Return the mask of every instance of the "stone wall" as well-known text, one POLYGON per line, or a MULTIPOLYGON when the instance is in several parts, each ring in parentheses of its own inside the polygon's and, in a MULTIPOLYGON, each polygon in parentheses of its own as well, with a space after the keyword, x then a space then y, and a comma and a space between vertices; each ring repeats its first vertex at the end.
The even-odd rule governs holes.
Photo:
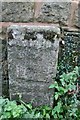
POLYGON ((4 27, 0 28, 0 95, 7 96, 8 98, 9 94, 9 90, 7 89, 9 89, 8 82, 8 67, 7 54, 7 42, 6 35, 7 31, 6 33, 7 28, 6 27, 2 28, 4 27))
POLYGON ((2 94, 2 38, 1 34, 2 28, 0 28, 0 97, 2 94))
POLYGON ((9 2, 11 3, 7 2, 3 2, 2 5, 2 21, 5 22, 29 22, 33 21, 33 16, 34 12, 33 7, 34 3, 28 2, 30 3, 24 2, 9 2))
POLYGON ((41 1, 39 4, 38 0, 34 2, 22 2, 21 0, 13 2, 10 0, 10 2, 6 0, 0 3, 0 14, 1 12, 0 19, 0 28, 1 26, 3 31, 0 35, 0 37, 2 36, 3 42, 2 42, 0 38, 0 63, 1 61, 0 68, 0 83, 2 83, 0 87, 0 91, 2 92, 3 96, 9 96, 9 91, 11 99, 15 99, 16 96, 17 98, 17 93, 22 94, 23 101, 24 100, 28 102, 29 102, 34 99, 34 105, 48 104, 52 106, 53 102, 52 100, 52 96, 54 91, 49 90, 48 88, 50 84, 55 80, 51 79, 56 76, 56 70, 58 54, 59 45, 59 41, 60 37, 63 37, 63 29, 66 28, 74 31, 79 30, 80 26, 79 21, 80 16, 79 15, 79 10, 80 12, 79 6, 77 2, 79 0, 75 0, 75 2, 46 2, 42 2, 42 0, 39 1, 41 1), (5 43, 1 49, 2 43, 4 43, 5 43), (34 30, 33 29, 33 28, 38 28, 34 30), (5 46, 5 44, 7 47, 7 50, 5 46), (8 65, 7 62, 7 58, 8 60, 8 65), (61 32, 59 28, 61 28, 61 32), (3 55, 3 59, 2 61, 2 57, 3 55), (8 80, 8 76, 9 74, 9 78, 8 80), (8 31, 5 30, 7 29, 8 31), (54 36, 57 35, 56 37, 54 36))
POLYGON ((37 8, 34 7, 36 7, 35 3, 33 2, 2 2, 2 20, 0 21, 5 22, 33 22, 35 20, 38 22, 42 22, 46 23, 44 22, 53 23, 57 23, 61 22, 62 25, 67 26, 68 26, 68 25, 70 21, 71 14, 72 11, 72 16, 73 18, 71 18, 72 20, 74 17, 73 16, 75 16, 75 18, 76 19, 71 21, 74 22, 72 24, 78 27, 80 27, 79 23, 78 25, 79 19, 79 6, 78 4, 75 8, 76 3, 77 5, 76 1, 72 6, 71 5, 73 3, 69 2, 61 2, 57 1, 59 2, 45 2, 41 3, 40 11, 39 9, 38 11, 39 5, 40 7, 39 3, 37 8), (35 18, 34 18, 36 10, 37 9, 37 11, 40 13, 36 13, 39 15, 35 18), (73 10, 71 10, 71 7, 72 7, 72 9, 75 9, 75 11, 73 10))

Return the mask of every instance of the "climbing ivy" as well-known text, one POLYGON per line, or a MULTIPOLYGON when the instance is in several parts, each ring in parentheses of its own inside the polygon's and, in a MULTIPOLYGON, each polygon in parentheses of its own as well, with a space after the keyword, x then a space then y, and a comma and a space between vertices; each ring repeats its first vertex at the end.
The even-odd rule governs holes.
MULTIPOLYGON (((80 45, 79 47, 80 44, 79 39, 80 33, 76 33, 76 31, 74 35, 74 32, 64 32, 65 36, 64 34, 64 39, 65 43, 64 47, 60 47, 60 51, 59 56, 58 65, 57 72, 56 81, 58 81, 60 76, 61 75, 65 72, 66 73, 70 72, 75 68, 73 67, 78 66, 80 69, 80 60, 79 62, 80 58, 80 45)), ((78 84, 80 84, 80 77, 78 80, 78 84)), ((80 70, 79 68, 79 72, 80 74, 80 70)))
POLYGON ((55 88, 55 92, 53 96, 54 98, 55 103, 54 104, 52 112, 53 118, 61 120, 65 120, 68 119, 72 120, 74 117, 74 120, 76 120, 78 117, 77 113, 78 109, 77 106, 79 102, 77 99, 76 94, 77 96, 77 89, 75 83, 76 82, 79 75, 78 68, 79 67, 75 67, 73 71, 66 74, 67 73, 63 73, 60 77, 59 81, 55 81, 49 88, 55 88))
MULTIPOLYGON (((76 116, 77 114, 76 113, 77 109, 79 111, 77 107, 77 106, 79 103, 78 101, 78 104, 76 104, 79 99, 78 94, 79 96, 79 89, 77 85, 78 84, 79 86, 80 79, 79 74, 76 78, 74 77, 73 73, 74 75, 74 70, 75 66, 78 66, 78 71, 76 71, 80 73, 80 63, 79 59, 80 55, 79 38, 80 34, 76 34, 75 32, 75 34, 72 32, 65 32, 65 34, 64 38, 65 44, 64 46, 60 46, 60 50, 58 63, 57 74, 55 81, 55 83, 49 87, 51 88, 55 88, 54 99, 54 105, 53 114, 55 115, 55 119, 56 118, 62 119, 64 117, 66 119, 73 119, 74 117, 74 119, 78 118, 76 116), (67 89, 70 87, 70 89, 74 89, 75 87, 75 90, 71 90, 67 89), (68 83, 65 84, 65 79, 67 83, 68 81, 68 83), (74 80, 74 78, 75 80, 74 82, 71 80, 74 80), (69 95, 65 93, 67 93, 68 91, 69 95), (78 90, 77 91, 77 92, 74 91, 78 90), (71 114, 75 114, 73 115, 71 114), (70 116, 72 115, 72 117, 70 116), (69 105, 71 106, 68 106, 69 105)), ((79 115, 79 112, 78 113, 79 115)))

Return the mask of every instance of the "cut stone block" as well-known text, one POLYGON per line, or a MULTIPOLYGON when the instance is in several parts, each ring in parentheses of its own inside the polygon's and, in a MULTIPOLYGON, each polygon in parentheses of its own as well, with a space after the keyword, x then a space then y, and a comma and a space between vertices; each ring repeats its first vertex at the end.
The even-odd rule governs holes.
POLYGON ((6 27, 0 27, 0 95, 4 96, 5 97, 9 97, 9 92, 8 94, 9 89, 8 78, 8 68, 7 55, 7 47, 6 34, 6 27))
POLYGON ((28 102, 33 101, 33 105, 36 106, 44 105, 48 105, 52 106, 53 104, 53 98, 52 100, 53 93, 54 91, 49 89, 49 86, 55 81, 52 79, 56 76, 57 62, 59 46, 59 38, 57 37, 60 33, 60 29, 58 27, 51 25, 53 26, 49 26, 31 25, 22 26, 12 25, 14 26, 10 26, 7 31, 8 33, 8 56, 9 82, 10 93, 11 99, 15 97, 16 97, 17 93, 22 94, 22 99, 26 102, 28 102))
POLYGON ((2 38, 1 31, 2 33, 2 28, 0 28, 0 97, 2 94, 2 38))
POLYGON ((35 7, 33 7, 34 3, 32 2, 21 2, 23 1, 19 2, 15 2, 11 1, 13 2, 2 2, 2 22, 28 22, 33 21, 33 16, 34 12, 33 8, 35 7))
POLYGON ((0 39, 0 97, 2 94, 2 62, 1 64, 2 58, 2 41, 0 39))

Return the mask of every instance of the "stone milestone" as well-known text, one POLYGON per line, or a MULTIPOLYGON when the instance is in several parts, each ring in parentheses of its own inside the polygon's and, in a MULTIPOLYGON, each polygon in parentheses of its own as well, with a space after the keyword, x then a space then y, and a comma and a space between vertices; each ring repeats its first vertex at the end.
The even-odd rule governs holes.
POLYGON ((27 102, 32 102, 34 106, 47 105, 53 106, 53 98, 52 98, 54 91, 49 89, 49 87, 54 81, 55 75, 56 77, 57 62, 59 47, 59 38, 57 37, 60 33, 60 31, 58 27, 51 25, 53 26, 44 26, 32 25, 20 26, 15 25, 8 27, 8 31, 7 29, 8 35, 8 59, 9 81, 10 95, 12 99, 15 98, 16 98, 17 94, 18 93, 22 95, 22 99, 27 102))

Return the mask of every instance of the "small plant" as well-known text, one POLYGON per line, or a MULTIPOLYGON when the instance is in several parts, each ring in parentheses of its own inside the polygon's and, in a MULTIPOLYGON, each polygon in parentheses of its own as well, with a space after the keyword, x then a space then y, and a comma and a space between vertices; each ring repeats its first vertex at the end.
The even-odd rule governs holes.
POLYGON ((7 99, 0 98, 0 120, 12 118, 21 118, 25 112, 25 109, 23 105, 21 104, 22 105, 17 105, 16 101, 10 101, 7 99))
POLYGON ((55 83, 53 84, 48 88, 55 88, 54 99, 56 103, 54 106, 53 111, 52 109, 52 114, 53 118, 57 119, 55 118, 57 118, 61 120, 64 119, 68 119, 72 120, 74 117, 74 120, 78 117, 77 114, 77 109, 78 111, 77 107, 78 103, 77 96, 77 90, 76 85, 77 79, 79 75, 78 71, 78 67, 75 67, 73 71, 66 74, 67 73, 63 73, 60 77, 60 79, 57 83, 57 81, 53 82, 55 83))
POLYGON ((27 104, 20 99, 19 98, 20 105, 17 105, 16 101, 10 101, 7 99, 5 99, 1 97, 0 100, 0 120, 5 120, 3 119, 8 120, 9 119, 10 120, 14 119, 17 120, 28 119, 32 120, 39 119, 43 120, 43 119, 47 120, 45 119, 50 119, 51 116, 50 115, 52 109, 50 107, 46 106, 44 106, 33 108, 31 104, 29 104, 31 103, 27 104))
POLYGON ((48 88, 55 88, 55 92, 53 97, 54 101, 54 105, 53 108, 50 107, 46 105, 47 106, 42 106, 33 108, 33 107, 30 102, 29 104, 28 104, 24 102, 21 100, 21 96, 19 96, 19 100, 17 101, 21 104, 19 106, 16 101, 10 101, 7 99, 5 99, 1 97, 0 100, 0 120, 5 120, 3 119, 9 120, 7 119, 11 120, 13 119, 17 120, 28 119, 33 120, 38 119, 45 120, 49 119, 56 120, 79 120, 80 118, 80 107, 78 107, 79 103, 78 105, 79 101, 77 99, 77 89, 76 84, 78 76, 79 78, 78 67, 75 67, 73 71, 68 73, 63 73, 60 77, 59 81, 55 81, 54 84, 53 84, 48 88))

